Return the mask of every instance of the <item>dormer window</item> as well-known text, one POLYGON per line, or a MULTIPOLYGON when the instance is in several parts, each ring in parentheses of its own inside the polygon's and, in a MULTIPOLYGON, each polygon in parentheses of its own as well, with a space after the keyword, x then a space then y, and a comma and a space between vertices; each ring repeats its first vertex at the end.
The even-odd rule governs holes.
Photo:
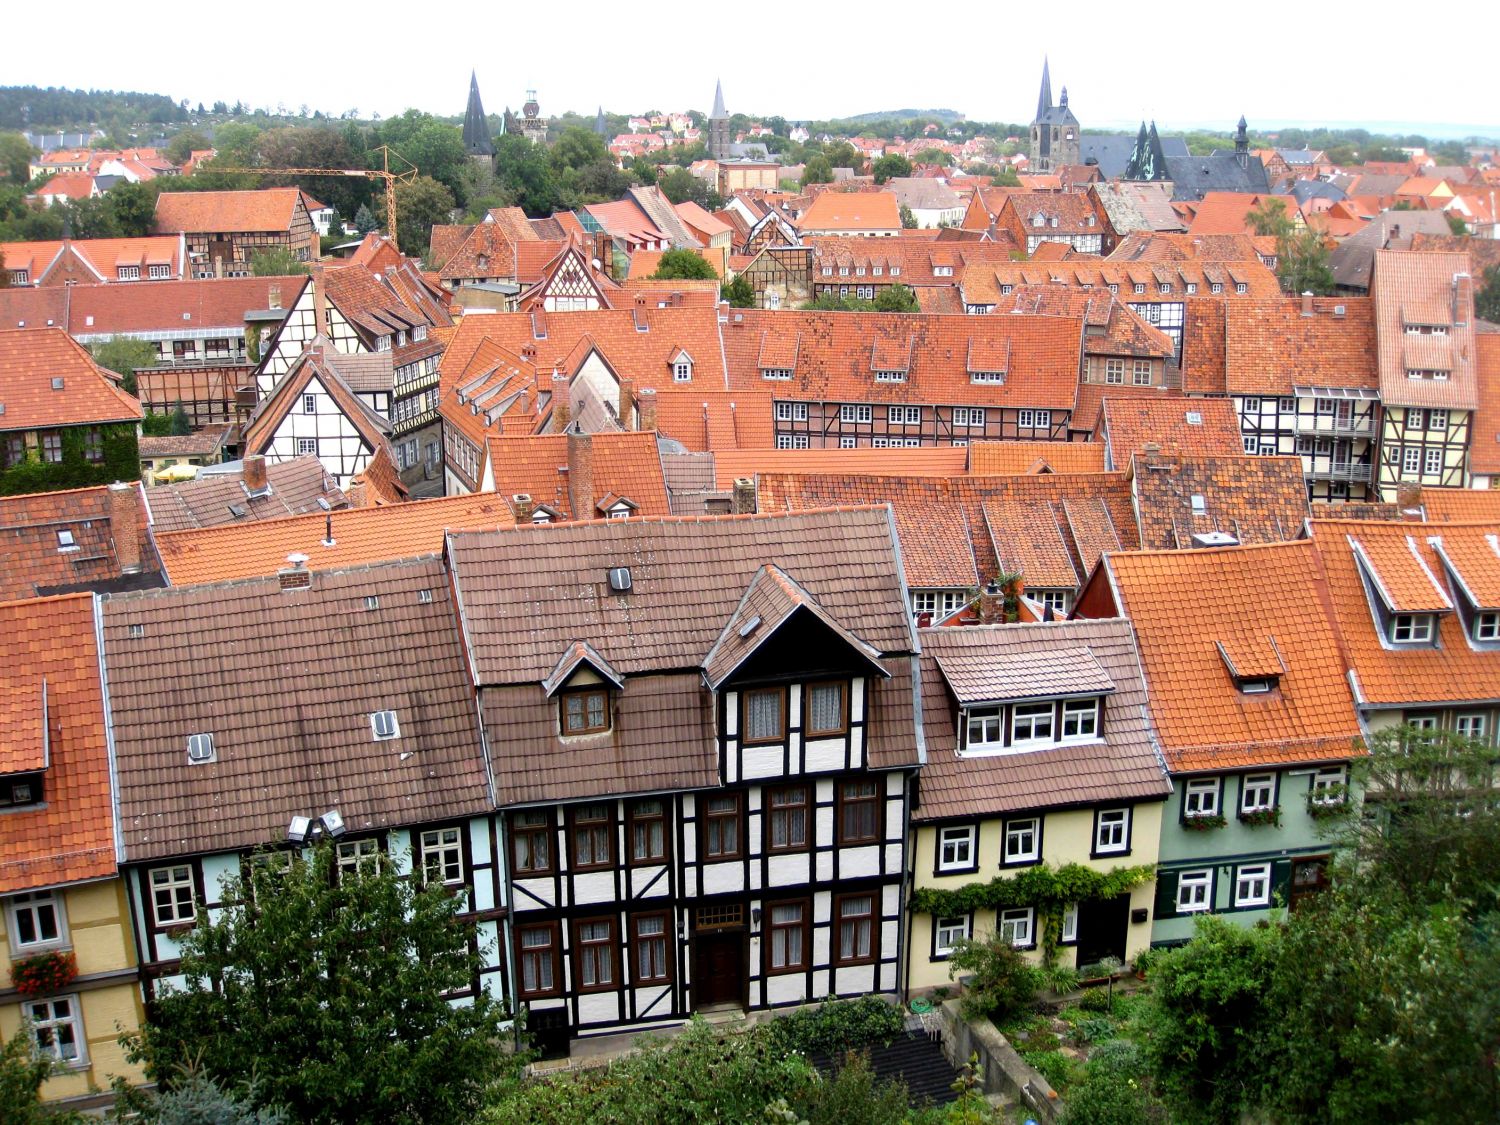
POLYGON ((1277 680, 1269 677, 1259 677, 1242 679, 1237 682, 1238 689, 1245 694, 1265 694, 1271 692, 1277 680))
POLYGON ((1003 739, 1000 707, 971 709, 968 714, 966 748, 971 751, 997 750, 1003 747, 1003 739))
POLYGON ((1045 226, 1045 217, 1040 213, 1033 215, 1032 226, 1039 229, 1045 226))
POLYGON ((779 687, 746 690, 742 694, 742 741, 746 744, 769 743, 783 741, 786 725, 786 689, 779 687))
POLYGON ((381 741, 396 739, 400 736, 399 724, 397 714, 393 709, 374 712, 369 716, 374 740, 381 741))
POLYGON ((123 281, 136 280, 140 279, 140 266, 119 266, 117 269, 117 280, 123 281))
POLYGON ((1145 283, 1136 282, 1133 286, 1133 292, 1136 294, 1145 294, 1145 283))
POLYGON ((610 724, 610 712, 607 689, 601 687, 591 687, 580 690, 570 691, 560 696, 560 713, 563 734, 569 736, 591 734, 609 730, 610 724))
POLYGON ((1221 294, 1223 290, 1223 285, 1219 282, 1211 282, 1211 293, 1216 294, 1221 294))
POLYGON ((692 375, 692 361, 680 360, 673 365, 673 376, 675 382, 687 382, 691 381, 692 375))
POLYGON ((1248 284, 1244 282, 1237 282, 1235 286, 1235 292, 1239 295, 1245 295, 1248 291, 1248 284))
POLYGON ((883 267, 879 265, 875 265, 871 269, 872 276, 882 276, 884 271, 883 267))
POLYGON ((1390 640, 1395 644, 1425 644, 1432 642, 1434 631, 1434 614, 1394 614, 1391 621, 1390 640))
POLYGON ((761 373, 763 378, 767 380, 788 381, 792 379, 793 373, 791 369, 781 368, 763 368, 761 373))
POLYGON ((1052 703, 1042 704, 1021 704, 1013 707, 1011 729, 1011 743, 1015 746, 1038 742, 1049 742, 1053 740, 1054 722, 1054 711, 1052 703))
POLYGON ((889 272, 891 276, 899 276, 901 272, 901 268, 895 265, 891 265, 889 272))
POLYGON ((1488 611, 1479 613, 1475 616, 1473 626, 1473 636, 1476 641, 1487 642, 1495 642, 1500 641, 1500 612, 1488 611))

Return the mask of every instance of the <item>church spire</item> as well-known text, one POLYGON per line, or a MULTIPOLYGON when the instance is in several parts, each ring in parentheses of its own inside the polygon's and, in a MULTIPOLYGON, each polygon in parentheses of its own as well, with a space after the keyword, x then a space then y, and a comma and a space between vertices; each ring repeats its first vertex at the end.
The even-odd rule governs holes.
POLYGON ((1044 55, 1044 66, 1036 115, 1034 120, 1041 121, 1052 106, 1052 99, 1048 58, 1044 55))
POLYGON ((471 83, 462 134, 462 139, 469 157, 492 157, 494 151, 487 119, 484 112, 477 84, 477 73, 471 70, 471 83))
POLYGON ((710 120, 724 119, 729 116, 726 110, 722 90, 722 82, 720 80, 716 82, 716 92, 712 111, 710 115, 710 120))
POLYGON ((601 136, 606 136, 608 131, 605 116, 602 109, 602 105, 599 105, 594 125, 594 131, 601 136))

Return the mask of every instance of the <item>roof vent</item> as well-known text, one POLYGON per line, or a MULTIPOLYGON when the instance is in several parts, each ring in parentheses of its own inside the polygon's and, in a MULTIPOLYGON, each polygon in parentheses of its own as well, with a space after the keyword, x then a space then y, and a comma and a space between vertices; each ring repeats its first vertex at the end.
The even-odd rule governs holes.
POLYGON ((1194 547, 1203 548, 1230 547, 1240 545, 1237 537, 1229 533, 1221 531, 1212 531, 1192 534, 1192 542, 1194 547))
POLYGON ((248 513, 244 506, 237 504, 231 504, 227 506, 233 518, 237 520, 245 518, 248 513))
POLYGON ((188 735, 187 742, 187 753, 190 764, 201 764, 211 762, 215 759, 215 747, 212 733, 196 733, 188 735))
POLYGON ((632 576, 629 568, 625 567, 609 568, 607 576, 610 590, 615 593, 626 593, 632 590, 632 576))
POLYGON ((760 616, 756 615, 744 622, 738 631, 739 636, 743 638, 748 637, 758 628, 762 620, 760 616))

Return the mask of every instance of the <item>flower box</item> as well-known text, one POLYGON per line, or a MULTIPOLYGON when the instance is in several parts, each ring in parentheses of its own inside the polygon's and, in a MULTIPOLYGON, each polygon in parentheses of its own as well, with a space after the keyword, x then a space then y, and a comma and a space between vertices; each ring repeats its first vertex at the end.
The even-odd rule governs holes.
POLYGON ((1239 821, 1248 827, 1272 825, 1280 827, 1281 821, 1281 815, 1279 806, 1273 808, 1259 809, 1239 813, 1239 821))
POLYGON ((1185 816, 1183 820, 1183 827, 1192 831, 1205 832, 1226 827, 1226 818, 1221 814, 1212 814, 1210 815, 1193 815, 1185 816))
POLYGON ((15 961, 11 964, 11 976, 14 987, 25 996, 40 996, 60 991, 77 977, 77 965, 74 953, 70 951, 52 951, 38 954, 15 961))

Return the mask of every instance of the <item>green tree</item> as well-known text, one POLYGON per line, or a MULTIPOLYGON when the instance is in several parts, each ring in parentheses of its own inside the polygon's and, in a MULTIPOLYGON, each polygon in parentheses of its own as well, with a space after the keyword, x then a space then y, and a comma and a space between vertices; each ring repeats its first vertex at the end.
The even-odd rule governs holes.
POLYGON ((120 235, 124 237, 141 237, 151 233, 156 201, 161 189, 159 182, 155 180, 135 183, 121 183, 112 188, 103 198, 105 206, 120 235))
POLYGON ((235 1088, 257 1080, 257 1105, 285 1107, 296 1122, 401 1125, 465 1120, 478 1108, 484 1090, 508 1071, 508 1056, 502 1045, 503 1010, 484 992, 462 1006, 449 1003, 448 993, 470 989, 478 969, 474 925, 460 918, 464 902, 441 885, 403 876, 384 857, 355 872, 337 870, 334 849, 326 840, 286 864, 251 862, 248 876, 226 879, 217 917, 201 911, 193 929, 180 939, 185 987, 160 994, 155 1016, 131 1046, 153 1079, 169 1083, 181 1065, 197 1057, 207 1076, 235 1088))
POLYGON ((1277 243, 1278 263, 1277 276, 1285 292, 1297 294, 1311 292, 1318 296, 1334 292, 1335 282, 1330 265, 1330 253, 1319 233, 1310 227, 1299 230, 1290 230, 1278 236, 1277 243))
POLYGON ((1020 187, 1021 184, 1014 165, 1006 165, 999 173, 992 178, 992 186, 1003 187, 1020 187))
POLYGON ((92 354, 97 364, 120 375, 122 388, 132 395, 137 393, 135 385, 135 369, 156 366, 158 353, 154 344, 144 340, 121 336, 115 336, 92 346, 92 354))
POLYGON ((6 132, 0 134, 0 182, 19 186, 27 184, 31 180, 30 163, 35 151, 20 133, 6 132))
POLYGON ((732 307, 739 308, 751 308, 756 306, 756 298, 753 286, 747 274, 742 272, 738 274, 727 284, 723 287, 721 293, 722 299, 727 300, 732 307))
POLYGON ((1453 211, 1449 211, 1444 215, 1452 234, 1457 237, 1463 237, 1469 235, 1469 229, 1462 215, 1453 211))
POLYGON ((570 171, 577 171, 600 160, 611 160, 605 140, 590 129, 579 126, 569 126, 563 130, 551 148, 550 157, 554 167, 560 174, 570 171))
POLYGON ((671 249, 662 254, 657 270, 652 276, 657 279, 679 280, 688 279, 717 279, 717 274, 712 266, 705 258, 689 249, 671 249))
POLYGON ((1282 238, 1291 234, 1294 228, 1294 224, 1288 213, 1285 202, 1281 199, 1266 196, 1246 213, 1246 221, 1257 236, 1282 238))
POLYGON ((432 225, 448 222, 455 205, 453 195, 445 185, 428 176, 421 176, 414 181, 401 183, 396 186, 397 239, 401 247, 408 252, 415 253, 429 244, 432 225))
POLYGON ((531 217, 545 217, 551 215, 562 203, 560 188, 545 150, 520 136, 504 134, 495 139, 495 167, 497 181, 509 204, 519 206, 531 217))
POLYGON ((955 978, 962 974, 970 977, 960 1004, 967 1018, 999 1018, 1027 1007, 1041 986, 1040 971, 1027 963, 1008 938, 997 932, 983 938, 960 941, 949 959, 949 975, 955 978))
POLYGON ((1490 266, 1481 273, 1481 284, 1475 296, 1475 305, 1476 315, 1482 319, 1492 322, 1500 322, 1500 266, 1490 266))
POLYGON ((901 224, 904 229, 917 229, 918 222, 911 209, 904 203, 899 205, 898 212, 901 224))
POLYGON ((117 1079, 116 1102, 111 1120, 139 1122, 143 1125, 292 1125, 289 1116, 281 1108, 257 1107, 255 1103, 256 1086, 252 1085, 247 1093, 230 1092, 198 1070, 189 1070, 168 1089, 158 1092, 129 1086, 117 1079))
POLYGON ((285 247, 270 247, 265 249, 251 252, 249 260, 252 276, 258 277, 304 275, 310 272, 307 264, 298 260, 293 252, 285 247))
POLYGON ((704 206, 708 205, 711 188, 706 181, 694 175, 686 168, 676 168, 658 177, 657 185, 666 197, 674 204, 691 201, 704 206))
POLYGON ((361 204, 355 213, 354 224, 357 232, 361 235, 380 230, 380 224, 371 210, 367 205, 361 204))
POLYGON ((908 158, 900 154, 892 153, 881 156, 872 163, 871 170, 876 184, 883 184, 893 178, 910 176, 912 169, 912 164, 908 158))
POLYGON ((22 1027, 9 1039, 0 1044, 0 1120, 10 1125, 81 1125, 90 1119, 81 1114, 63 1111, 43 1105, 40 1100, 40 1088, 53 1071, 54 1065, 50 1057, 38 1053, 28 1028, 22 1027))
POLYGON ((176 134, 165 148, 164 154, 172 163, 180 167, 190 159, 192 152, 206 150, 212 147, 211 142, 201 133, 194 129, 188 129, 176 134))
POLYGON ((874 310, 881 312, 919 312, 920 308, 914 292, 911 288, 903 284, 898 283, 883 288, 874 298, 874 310))
POLYGON ((833 182, 832 167, 827 157, 822 155, 817 155, 812 157, 806 162, 800 184, 805 188, 811 184, 833 182))

